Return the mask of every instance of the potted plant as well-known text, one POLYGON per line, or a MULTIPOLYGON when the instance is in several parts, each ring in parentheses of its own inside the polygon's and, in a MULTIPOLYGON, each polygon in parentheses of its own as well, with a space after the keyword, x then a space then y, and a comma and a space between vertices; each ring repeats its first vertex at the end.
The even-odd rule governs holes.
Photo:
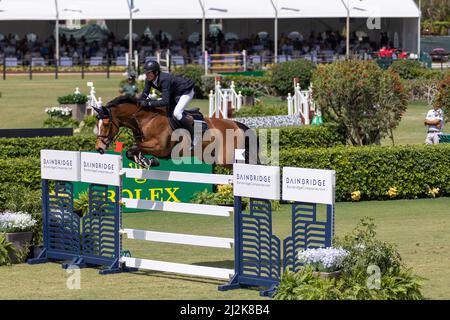
POLYGON ((0 233, 3 233, 5 237, 7 242, 11 242, 15 248, 15 252, 10 254, 10 258, 12 263, 16 263, 20 262, 20 258, 29 247, 33 236, 32 227, 37 223, 30 214, 19 212, 20 213, 5 212, 0 214, 0 233))
POLYGON ((71 94, 64 96, 58 97, 58 101, 60 105, 60 107, 65 108, 69 108, 73 111, 72 112, 71 116, 75 119, 79 121, 83 120, 86 114, 86 104, 89 98, 85 95, 80 93, 73 93, 75 94, 71 94))
POLYGON ((302 251, 298 252, 298 259, 304 266, 308 266, 312 267, 314 271, 313 275, 323 278, 333 278, 339 277, 342 264, 343 260, 348 256, 349 252, 341 248, 320 248, 316 249, 309 249, 302 251))
POLYGON ((255 91, 253 88, 247 87, 242 87, 235 90, 239 93, 240 92, 243 97, 243 105, 252 106, 256 105, 255 104, 255 100, 256 96, 255 91))

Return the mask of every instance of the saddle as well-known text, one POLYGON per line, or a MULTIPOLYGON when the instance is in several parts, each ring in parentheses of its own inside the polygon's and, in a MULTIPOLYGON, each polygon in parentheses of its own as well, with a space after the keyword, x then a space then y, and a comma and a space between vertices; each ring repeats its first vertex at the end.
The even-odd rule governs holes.
MULTIPOLYGON (((196 121, 197 123, 201 122, 202 128, 202 133, 203 133, 208 130, 208 126, 206 122, 204 121, 204 117, 199 108, 192 108, 194 109, 184 110, 182 114, 186 114, 192 116, 194 120, 194 125, 196 121)), ((178 120, 173 117, 169 117, 169 123, 173 131, 180 128, 184 128, 184 127, 179 120, 178 120)))

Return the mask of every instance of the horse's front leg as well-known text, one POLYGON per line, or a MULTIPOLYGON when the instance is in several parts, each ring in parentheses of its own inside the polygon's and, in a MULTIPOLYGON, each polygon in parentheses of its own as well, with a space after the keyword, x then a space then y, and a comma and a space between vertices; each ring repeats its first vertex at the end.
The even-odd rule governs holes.
POLYGON ((136 163, 142 167, 145 168, 156 167, 160 165, 160 164, 157 158, 153 158, 151 159, 145 158, 143 153, 140 148, 136 145, 133 146, 133 147, 126 151, 126 157, 130 160, 136 163))

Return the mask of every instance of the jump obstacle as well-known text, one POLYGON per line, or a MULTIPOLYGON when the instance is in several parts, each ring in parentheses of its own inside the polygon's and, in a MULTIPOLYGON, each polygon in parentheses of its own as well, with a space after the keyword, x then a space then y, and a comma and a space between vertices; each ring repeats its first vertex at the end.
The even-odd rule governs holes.
MULTIPOLYGON (((54 167, 42 169, 49 160, 54 162, 55 151, 42 150, 41 154, 44 244, 42 253, 36 259, 28 260, 30 264, 44 263, 53 260, 70 260, 62 264, 63 268, 97 266, 101 266, 100 274, 108 274, 141 269, 228 280, 228 284, 218 286, 220 291, 254 286, 269 288, 259 293, 271 297, 280 281, 282 268, 297 271, 301 267, 295 257, 297 252, 307 248, 330 247, 334 230, 334 200, 327 206, 326 221, 318 221, 317 203, 293 202, 292 207, 292 234, 283 243, 284 254, 283 263, 281 259, 280 240, 272 233, 272 212, 270 200, 250 198, 248 213, 242 210, 242 196, 234 196, 234 207, 229 207, 120 198, 123 179, 133 178, 211 184, 232 185, 236 183, 236 177, 231 175, 206 174, 181 172, 131 169, 120 169, 120 173, 111 179, 100 184, 90 177, 84 178, 83 173, 79 174, 61 176, 54 167), (224 218, 234 213, 234 238, 227 238, 170 233, 122 228, 122 207, 121 203, 128 208, 134 208, 199 215, 207 215, 224 218), (234 269, 219 268, 143 259, 131 257, 122 249, 122 238, 125 234, 130 239, 177 244, 228 249, 234 249, 234 269), (89 209, 87 214, 81 218, 74 211, 73 205, 74 197, 73 181, 89 182, 89 209), (113 190, 115 194, 114 201, 109 200, 108 190, 113 190)), ((121 156, 73 152, 56 151, 57 155, 63 159, 71 159, 75 165, 75 171, 90 161, 112 158, 108 166, 121 165, 121 156)), ((244 165, 244 172, 259 166, 244 165)))

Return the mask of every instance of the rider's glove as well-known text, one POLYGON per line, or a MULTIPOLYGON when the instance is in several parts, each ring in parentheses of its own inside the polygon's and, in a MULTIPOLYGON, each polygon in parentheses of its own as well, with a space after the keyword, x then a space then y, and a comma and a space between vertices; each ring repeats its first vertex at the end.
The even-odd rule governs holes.
POLYGON ((138 101, 138 105, 141 107, 145 107, 143 108, 149 107, 150 104, 149 101, 145 100, 146 99, 142 99, 138 101))

